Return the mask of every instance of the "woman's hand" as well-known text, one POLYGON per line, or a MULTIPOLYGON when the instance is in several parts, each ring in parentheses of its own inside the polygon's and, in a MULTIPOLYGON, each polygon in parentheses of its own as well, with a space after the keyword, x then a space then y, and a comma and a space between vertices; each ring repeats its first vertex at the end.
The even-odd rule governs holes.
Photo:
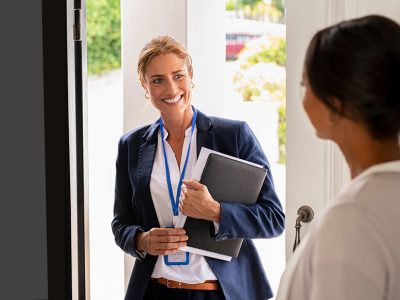
POLYGON ((180 228, 153 228, 146 232, 138 232, 136 235, 136 248, 140 251, 144 251, 149 254, 154 256, 161 255, 166 255, 174 253, 178 251, 178 248, 186 246, 186 242, 188 238, 184 229, 180 228))
POLYGON ((206 186, 194 180, 183 180, 184 185, 182 189, 179 205, 180 210, 184 215, 199 219, 203 219, 219 223, 221 218, 220 216, 221 212, 220 204, 212 198, 206 186))

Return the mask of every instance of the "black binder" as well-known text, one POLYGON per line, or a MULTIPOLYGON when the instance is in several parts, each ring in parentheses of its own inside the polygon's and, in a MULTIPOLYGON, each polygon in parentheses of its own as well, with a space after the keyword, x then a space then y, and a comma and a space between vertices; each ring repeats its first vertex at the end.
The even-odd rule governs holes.
MULTIPOLYGON (((244 204, 252 204, 256 202, 258 197, 267 173, 266 169, 260 166, 250 163, 214 153, 210 153, 202 173, 200 181, 202 184, 206 185, 212 197, 219 202, 238 202, 244 204)), ((190 239, 187 242, 187 246, 209 251, 237 258, 243 239, 235 239, 214 241, 214 223, 209 221, 187 217, 186 221, 183 227, 190 239)))

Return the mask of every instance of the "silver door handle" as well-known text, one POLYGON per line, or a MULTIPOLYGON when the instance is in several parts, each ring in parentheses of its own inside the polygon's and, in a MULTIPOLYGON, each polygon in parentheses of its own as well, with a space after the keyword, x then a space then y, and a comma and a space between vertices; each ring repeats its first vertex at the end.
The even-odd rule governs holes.
POLYGON ((297 212, 297 215, 295 227, 296 231, 295 240, 293 248, 293 253, 297 247, 300 243, 300 234, 301 222, 306 223, 308 223, 312 221, 314 216, 314 212, 310 206, 304 205, 299 208, 297 212))

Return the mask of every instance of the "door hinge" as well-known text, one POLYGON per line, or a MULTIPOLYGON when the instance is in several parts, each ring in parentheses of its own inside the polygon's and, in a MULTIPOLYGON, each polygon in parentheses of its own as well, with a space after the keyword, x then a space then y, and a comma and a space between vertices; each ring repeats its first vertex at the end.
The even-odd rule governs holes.
POLYGON ((74 9, 74 15, 73 32, 73 37, 74 41, 80 41, 81 39, 81 9, 74 9))

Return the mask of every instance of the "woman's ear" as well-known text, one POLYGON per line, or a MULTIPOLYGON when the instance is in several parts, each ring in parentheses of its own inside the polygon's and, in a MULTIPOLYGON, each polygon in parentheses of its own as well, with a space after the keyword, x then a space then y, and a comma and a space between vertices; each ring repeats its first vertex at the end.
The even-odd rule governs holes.
POLYGON ((141 84, 141 85, 146 91, 147 93, 146 83, 145 79, 141 76, 139 76, 139 80, 141 84))
POLYGON ((190 68, 189 67, 188 72, 190 80, 194 79, 193 78, 193 68, 191 65, 190 68))
POLYGON ((141 85, 145 91, 145 97, 146 99, 150 99, 150 97, 146 81, 145 80, 142 76, 139 76, 139 80, 141 84, 141 85))
POLYGON ((342 101, 341 101, 337 98, 333 98, 333 103, 332 101, 333 108, 329 109, 329 113, 328 120, 331 125, 335 127, 345 118, 349 116, 348 108, 346 108, 342 101))
POLYGON ((340 116, 338 113, 330 109, 329 112, 329 123, 334 124, 339 120, 340 116))
POLYGON ((333 120, 339 119, 341 116, 345 116, 346 114, 346 109, 342 101, 335 97, 333 100, 332 104, 334 108, 334 111, 331 110, 330 119, 333 120))

